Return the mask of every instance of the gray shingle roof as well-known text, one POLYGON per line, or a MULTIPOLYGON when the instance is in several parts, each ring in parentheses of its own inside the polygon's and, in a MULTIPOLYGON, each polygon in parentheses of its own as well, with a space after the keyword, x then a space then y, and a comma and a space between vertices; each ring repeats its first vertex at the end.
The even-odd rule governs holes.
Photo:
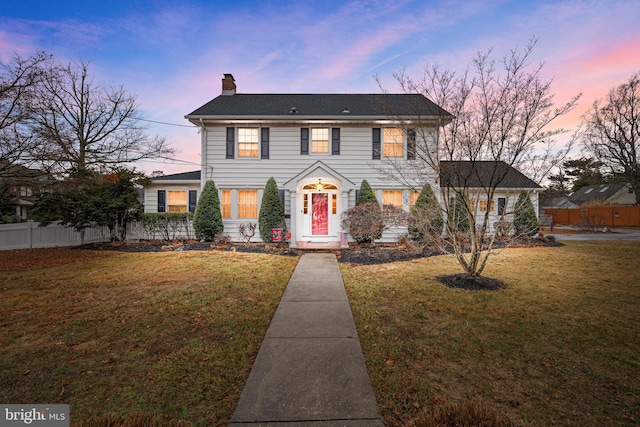
POLYGON ((201 171, 195 171, 165 175, 152 178, 153 181, 169 181, 176 180, 174 181, 181 180, 192 180, 199 181, 201 178, 201 171))
POLYGON ((242 117, 277 116, 298 117, 321 116, 363 116, 386 117, 393 115, 418 117, 437 116, 451 118, 450 114, 422 95, 417 94, 273 94, 236 94, 232 95, 221 95, 202 106, 185 117, 190 118, 206 116, 242 117))
POLYGON ((581 188, 570 196, 569 199, 574 203, 580 205, 589 201, 606 201, 618 193, 622 189, 628 186, 628 183, 611 183, 605 184, 586 186, 581 188))
POLYGON ((537 188, 541 188, 541 186, 514 168, 502 161, 440 161, 440 174, 442 185, 453 187, 480 188, 519 188, 523 189, 528 188, 532 189, 537 188))

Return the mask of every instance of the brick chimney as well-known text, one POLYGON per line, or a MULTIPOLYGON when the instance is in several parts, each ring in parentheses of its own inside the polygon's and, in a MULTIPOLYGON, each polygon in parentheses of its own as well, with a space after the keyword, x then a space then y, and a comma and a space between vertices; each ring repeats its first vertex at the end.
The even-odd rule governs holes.
POLYGON ((235 81, 232 74, 224 74, 224 78, 222 80, 222 95, 234 95, 236 92, 236 86, 235 81))

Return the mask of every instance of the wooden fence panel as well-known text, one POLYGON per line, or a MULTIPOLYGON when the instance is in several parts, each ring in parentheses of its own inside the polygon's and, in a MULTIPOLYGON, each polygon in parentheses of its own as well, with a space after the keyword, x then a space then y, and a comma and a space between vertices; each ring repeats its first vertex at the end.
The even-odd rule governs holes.
POLYGON ((614 206, 587 208, 557 209, 545 209, 544 213, 551 216, 555 224, 579 225, 583 223, 587 220, 597 220, 601 225, 609 227, 640 227, 640 205, 631 207, 625 206, 614 206))

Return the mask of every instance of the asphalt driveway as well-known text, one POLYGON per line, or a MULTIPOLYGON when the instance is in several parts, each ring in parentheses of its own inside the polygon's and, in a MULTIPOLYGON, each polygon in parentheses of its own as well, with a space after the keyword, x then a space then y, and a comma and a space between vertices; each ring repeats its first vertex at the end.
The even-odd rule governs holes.
POLYGON ((582 240, 580 241, 589 240, 640 240, 640 229, 636 228, 615 228, 605 232, 584 233, 568 234, 565 228, 562 234, 556 234, 552 232, 545 233, 548 235, 553 235, 557 241, 570 240, 582 240))

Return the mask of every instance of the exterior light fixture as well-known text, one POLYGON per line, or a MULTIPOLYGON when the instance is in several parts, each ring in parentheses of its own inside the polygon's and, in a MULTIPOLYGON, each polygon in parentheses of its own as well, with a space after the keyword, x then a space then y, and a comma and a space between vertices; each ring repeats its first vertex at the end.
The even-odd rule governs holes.
POLYGON ((319 192, 320 191, 323 189, 323 184, 321 183, 321 179, 319 179, 317 185, 316 183, 316 188, 319 192))

